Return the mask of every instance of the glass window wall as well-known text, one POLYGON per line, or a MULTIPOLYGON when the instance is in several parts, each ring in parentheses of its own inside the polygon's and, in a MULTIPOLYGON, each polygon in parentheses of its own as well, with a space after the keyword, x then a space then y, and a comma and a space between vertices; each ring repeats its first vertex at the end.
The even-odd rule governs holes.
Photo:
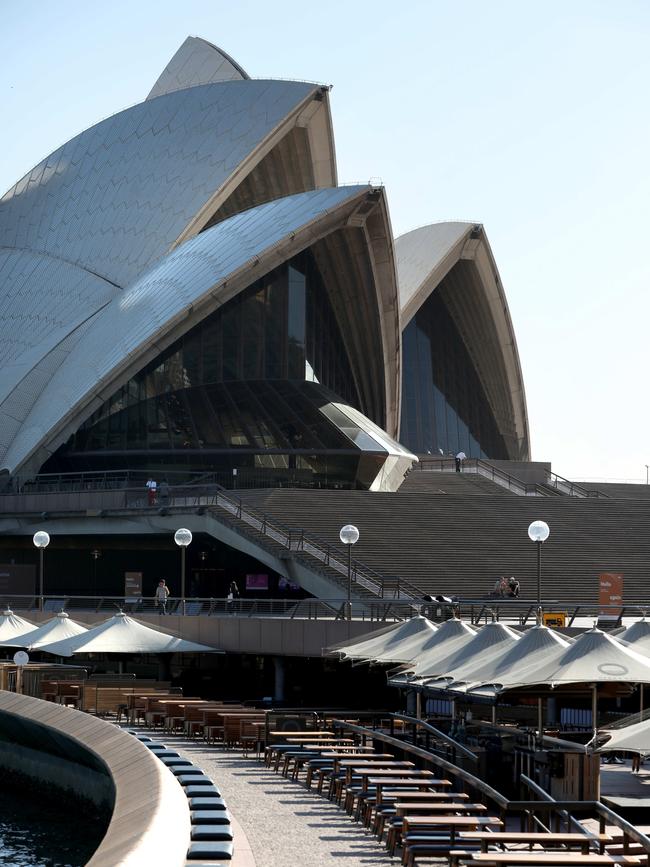
POLYGON ((462 450, 470 457, 490 457, 496 459, 508 459, 508 454, 471 359, 461 337, 439 291, 433 293, 409 323, 403 334, 403 360, 404 370, 402 391, 401 442, 408 448, 420 454, 455 454, 462 450))

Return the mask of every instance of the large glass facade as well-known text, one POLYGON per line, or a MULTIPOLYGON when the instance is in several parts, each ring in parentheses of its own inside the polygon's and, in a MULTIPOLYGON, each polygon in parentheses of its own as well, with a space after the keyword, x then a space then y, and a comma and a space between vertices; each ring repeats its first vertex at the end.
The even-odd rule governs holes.
POLYGON ((112 395, 50 460, 43 471, 117 467, 227 471, 302 470, 323 479, 354 483, 372 454, 382 464, 390 450, 376 428, 363 414, 353 372, 326 289, 310 252, 305 252, 264 276, 192 329, 112 395))
POLYGON ((444 283, 422 306, 403 332, 403 381, 400 441, 415 453, 452 454, 464 451, 468 457, 508 459, 507 450, 464 342, 444 302, 444 283))

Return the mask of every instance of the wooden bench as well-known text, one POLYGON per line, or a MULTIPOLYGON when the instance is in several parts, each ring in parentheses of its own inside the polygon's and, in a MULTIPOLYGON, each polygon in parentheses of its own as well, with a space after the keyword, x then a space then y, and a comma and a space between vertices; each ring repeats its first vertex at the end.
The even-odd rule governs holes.
POLYGON ((439 857, 448 856, 449 851, 456 849, 456 834, 458 830, 463 829, 467 830, 490 826, 501 828, 503 824, 502 820, 494 816, 458 815, 432 816, 423 816, 405 815, 403 819, 402 834, 402 863, 408 867, 413 867, 416 857, 435 855, 439 857), (438 836, 443 829, 445 833, 444 837, 438 836))
POLYGON ((527 850, 511 850, 506 852, 472 853, 468 856, 464 856, 464 860, 474 863, 496 867, 500 865, 526 866, 547 867, 580 867, 580 865, 620 865, 629 866, 642 864, 646 860, 637 856, 615 855, 591 853, 585 854, 577 852, 538 852, 527 850))
POLYGON ((505 844, 510 843, 529 846, 529 852, 534 845, 539 845, 545 850, 559 848, 563 846, 570 848, 580 848, 583 854, 588 854, 592 845, 598 845, 600 854, 604 853, 604 845, 613 841, 610 834, 587 834, 572 832, 561 833, 533 832, 518 832, 500 831, 498 832, 459 832, 458 837, 459 841, 474 841, 480 844, 482 852, 488 852, 488 845, 499 846, 505 848, 505 844))

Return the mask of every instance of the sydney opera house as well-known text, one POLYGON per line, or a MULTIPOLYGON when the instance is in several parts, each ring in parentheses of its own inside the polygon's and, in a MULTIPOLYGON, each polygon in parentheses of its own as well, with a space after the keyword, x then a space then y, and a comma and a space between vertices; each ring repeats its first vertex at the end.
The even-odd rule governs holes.
POLYGON ((0 203, 0 467, 4 490, 14 490, 40 474, 127 470, 153 474, 254 473, 272 480, 290 472, 306 487, 396 491, 419 455, 463 452, 470 458, 519 461, 529 460, 529 435, 522 373, 505 295, 484 228, 474 223, 435 223, 393 239, 386 190, 372 185, 339 186, 328 87, 304 82, 252 79, 231 57, 202 39, 187 38, 144 100, 80 133, 44 159, 4 195, 0 203))

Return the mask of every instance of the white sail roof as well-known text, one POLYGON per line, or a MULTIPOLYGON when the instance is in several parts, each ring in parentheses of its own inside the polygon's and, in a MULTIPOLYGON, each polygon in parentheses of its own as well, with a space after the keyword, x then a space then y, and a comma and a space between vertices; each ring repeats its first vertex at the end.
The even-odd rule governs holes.
POLYGON ((172 92, 203 84, 234 80, 247 80, 249 76, 226 52, 204 39, 197 37, 188 37, 176 52, 161 74, 147 97, 147 100, 172 92))
POLYGON ((220 652, 215 648, 185 640, 154 629, 121 612, 84 633, 41 646, 40 649, 58 656, 71 656, 78 653, 165 653, 190 652, 220 652))
POLYGON ((59 612, 56 616, 45 623, 20 637, 20 645, 34 651, 46 644, 67 639, 88 632, 87 628, 70 618, 66 612, 59 612))
POLYGON ((455 673, 461 675, 482 662, 486 657, 491 658, 494 653, 504 645, 509 647, 522 638, 519 633, 502 623, 498 622, 485 624, 470 640, 448 654, 438 659, 422 665, 418 670, 416 674, 418 680, 425 680, 429 678, 443 678, 447 681, 456 679, 455 673))
POLYGON ((434 636, 428 641, 421 654, 413 665, 407 667, 399 673, 389 677, 389 683, 398 686, 407 685, 410 681, 419 677, 421 671, 430 666, 437 664, 438 660, 446 658, 466 645, 476 636, 477 632, 473 627, 463 621, 453 617, 441 624, 434 636))
POLYGON ((650 658, 644 656, 612 636, 595 628, 583 634, 570 647, 551 650, 543 660, 535 660, 528 665, 513 669, 509 674, 499 676, 499 691, 518 687, 540 685, 558 686, 563 684, 616 682, 627 683, 650 683, 650 658))
POLYGON ((616 633, 616 638, 629 644, 635 651, 646 655, 650 655, 650 622, 646 617, 633 623, 621 631, 616 633))
POLYGON ((471 689, 471 685, 500 683, 505 679, 516 676, 521 669, 530 665, 540 666, 546 658, 555 653, 561 652, 567 648, 573 643, 573 639, 566 637, 543 625, 538 625, 526 631, 515 645, 505 648, 497 655, 475 667, 473 672, 466 672, 467 689, 471 689))
POLYGON ((22 618, 9 609, 7 609, 0 614, 0 645, 22 646, 22 643, 16 639, 29 632, 35 628, 34 624, 22 618))
MULTIPOLYGON (((421 647, 426 640, 436 633, 437 627, 425 617, 419 615, 408 620, 397 623, 376 631, 368 638, 347 644, 340 644, 327 649, 325 653, 338 656, 345 660, 360 660, 368 662, 378 661, 381 657, 381 662, 406 661, 401 658, 396 660, 393 654, 402 654, 409 651, 404 649, 413 646, 421 647)), ((409 655, 408 660, 414 658, 409 655)))

